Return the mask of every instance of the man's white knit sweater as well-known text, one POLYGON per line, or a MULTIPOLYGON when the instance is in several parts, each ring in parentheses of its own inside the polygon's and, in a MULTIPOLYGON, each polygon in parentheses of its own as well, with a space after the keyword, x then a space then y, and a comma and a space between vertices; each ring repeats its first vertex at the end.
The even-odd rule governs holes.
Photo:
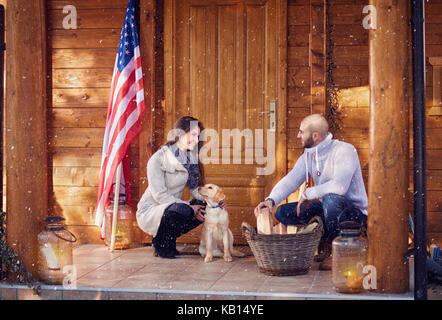
POLYGON ((332 138, 332 134, 330 132, 327 137, 315 147, 307 148, 297 161, 293 169, 282 179, 276 184, 268 197, 274 200, 275 205, 279 203, 285 199, 300 186, 303 182, 308 181, 308 175, 312 176, 314 182, 314 186, 307 188, 305 192, 306 199, 310 200, 317 199, 321 200, 324 195, 331 193, 345 196, 358 208, 365 214, 367 213, 368 200, 362 176, 360 164, 357 152, 353 145, 332 138))

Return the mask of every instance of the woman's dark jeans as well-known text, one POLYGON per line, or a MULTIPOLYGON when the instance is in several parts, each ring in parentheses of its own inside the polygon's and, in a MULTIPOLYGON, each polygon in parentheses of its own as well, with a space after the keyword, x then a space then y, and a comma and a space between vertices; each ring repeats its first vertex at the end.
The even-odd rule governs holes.
POLYGON ((322 239, 328 243, 331 243, 334 238, 339 235, 339 223, 346 221, 354 221, 358 223, 362 226, 366 226, 366 215, 362 213, 359 209, 355 207, 351 201, 344 196, 332 193, 324 196, 321 201, 310 201, 307 208, 306 201, 301 205, 300 216, 297 216, 297 208, 298 202, 284 204, 278 207, 275 216, 278 221, 286 225, 303 225, 308 223, 310 219, 316 216, 320 216, 324 224, 325 231, 322 239))
MULTIPOLYGON (((176 251, 176 239, 180 236, 188 232, 198 226, 202 223, 194 217, 194 212, 191 206, 184 203, 173 203, 165 209, 159 228, 156 235, 152 240, 152 243, 157 253, 161 256, 166 256, 175 255, 176 251)), ((193 200, 189 203, 192 205, 196 204, 205 205, 204 202, 197 200, 193 200)))

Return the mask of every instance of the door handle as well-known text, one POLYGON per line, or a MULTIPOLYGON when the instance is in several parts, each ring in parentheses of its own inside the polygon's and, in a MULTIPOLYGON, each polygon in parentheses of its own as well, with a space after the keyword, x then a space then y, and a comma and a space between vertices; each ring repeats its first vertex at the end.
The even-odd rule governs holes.
POLYGON ((276 101, 270 101, 269 108, 269 110, 258 112, 260 114, 269 114, 270 116, 269 132, 275 132, 276 130, 276 101))

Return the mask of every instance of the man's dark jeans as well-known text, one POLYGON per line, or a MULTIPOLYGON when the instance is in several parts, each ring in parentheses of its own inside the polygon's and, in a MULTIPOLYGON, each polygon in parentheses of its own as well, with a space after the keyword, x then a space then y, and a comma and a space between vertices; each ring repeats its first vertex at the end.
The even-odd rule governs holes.
POLYGON ((325 231, 322 239, 328 243, 331 243, 334 238, 339 235, 339 223, 346 221, 354 221, 358 223, 362 226, 366 226, 366 216, 359 209, 354 206, 352 202, 345 197, 334 193, 331 193, 324 196, 321 201, 310 201, 307 208, 306 201, 301 205, 300 216, 297 216, 297 208, 298 202, 284 204, 278 207, 275 216, 278 221, 286 225, 300 225, 307 224, 312 217, 317 216, 321 217, 324 224, 325 231))

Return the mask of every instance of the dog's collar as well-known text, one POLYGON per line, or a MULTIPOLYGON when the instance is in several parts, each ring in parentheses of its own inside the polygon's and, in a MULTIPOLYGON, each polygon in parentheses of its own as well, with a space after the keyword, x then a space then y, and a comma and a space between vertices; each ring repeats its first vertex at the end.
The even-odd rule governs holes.
POLYGON ((221 203, 217 203, 219 204, 215 206, 210 206, 210 205, 208 206, 212 209, 221 207, 222 204, 221 203))

